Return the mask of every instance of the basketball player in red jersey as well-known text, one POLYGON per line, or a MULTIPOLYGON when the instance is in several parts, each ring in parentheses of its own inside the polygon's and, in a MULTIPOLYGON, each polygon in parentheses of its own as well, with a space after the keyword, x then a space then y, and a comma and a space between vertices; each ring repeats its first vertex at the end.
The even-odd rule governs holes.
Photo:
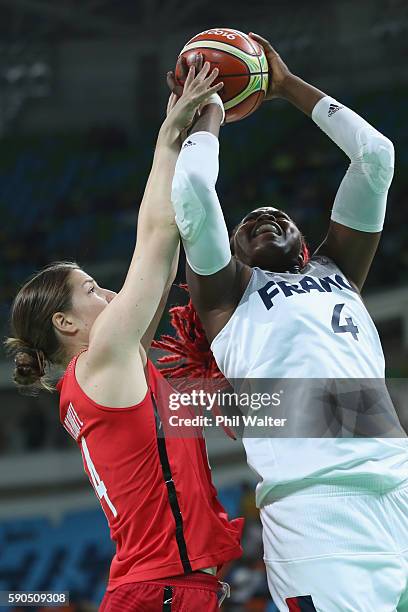
POLYGON ((171 184, 180 147, 180 135, 191 123, 196 112, 222 85, 211 85, 219 72, 206 64, 195 77, 195 67, 190 68, 183 95, 170 97, 168 115, 159 132, 153 164, 139 213, 136 246, 124 285, 118 294, 103 288, 75 264, 61 263, 50 265, 25 284, 16 297, 12 309, 12 336, 5 343, 15 355, 15 381, 21 385, 47 386, 44 379, 46 364, 53 363, 67 368, 59 384, 61 422, 80 447, 85 468, 108 520, 116 551, 111 566, 107 590, 100 609, 104 612, 217 610, 220 585, 216 578, 217 568, 241 555, 240 540, 242 521, 230 521, 218 501, 211 479, 203 438, 177 439, 164 437, 161 414, 167 403, 170 388, 145 355, 157 325, 162 296, 173 279, 178 253, 178 233, 170 200, 171 184))

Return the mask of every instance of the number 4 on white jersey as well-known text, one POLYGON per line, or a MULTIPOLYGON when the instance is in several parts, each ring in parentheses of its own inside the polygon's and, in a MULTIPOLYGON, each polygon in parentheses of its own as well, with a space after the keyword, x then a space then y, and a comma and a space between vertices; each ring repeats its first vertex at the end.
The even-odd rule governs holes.
POLYGON ((341 325, 340 320, 341 312, 345 304, 339 304, 335 305, 333 312, 332 319, 331 323, 334 333, 351 333, 354 340, 358 341, 358 335, 359 331, 358 327, 354 324, 353 320, 350 316, 345 318, 346 324, 341 325))

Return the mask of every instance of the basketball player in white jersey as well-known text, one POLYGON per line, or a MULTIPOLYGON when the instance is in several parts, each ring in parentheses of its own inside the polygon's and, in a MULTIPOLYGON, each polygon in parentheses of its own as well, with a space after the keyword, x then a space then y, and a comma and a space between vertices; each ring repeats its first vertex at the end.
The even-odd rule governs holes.
MULTIPOLYGON (((218 366, 228 379, 320 378, 384 379, 384 359, 378 333, 359 295, 378 245, 384 220, 387 194, 393 176, 394 152, 392 143, 353 111, 291 73, 278 54, 265 39, 252 35, 264 48, 270 65, 271 80, 266 99, 284 98, 306 114, 345 152, 351 162, 336 195, 327 236, 310 260, 300 230, 285 212, 267 205, 252 211, 239 223, 230 240, 215 189, 218 172, 218 132, 225 113, 219 95, 203 111, 182 148, 173 180, 172 200, 187 259, 187 278, 192 300, 201 319, 218 366)), ((271 594, 279 610, 317 610, 321 612, 397 612, 408 611, 408 442, 402 429, 393 437, 354 437, 243 438, 248 461, 259 477, 256 495, 263 525, 264 555, 271 594)), ((311 413, 314 405, 306 405, 303 411, 311 413)))

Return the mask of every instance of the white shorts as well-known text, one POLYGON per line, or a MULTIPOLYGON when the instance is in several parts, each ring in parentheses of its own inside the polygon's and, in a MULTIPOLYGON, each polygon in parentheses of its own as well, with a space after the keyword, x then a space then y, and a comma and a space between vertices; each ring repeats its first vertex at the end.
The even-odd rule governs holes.
POLYGON ((311 487, 287 496, 260 509, 263 527, 264 555, 270 592, 279 611, 360 612, 408 612, 408 484, 385 493, 354 490, 350 487, 327 486, 311 487))

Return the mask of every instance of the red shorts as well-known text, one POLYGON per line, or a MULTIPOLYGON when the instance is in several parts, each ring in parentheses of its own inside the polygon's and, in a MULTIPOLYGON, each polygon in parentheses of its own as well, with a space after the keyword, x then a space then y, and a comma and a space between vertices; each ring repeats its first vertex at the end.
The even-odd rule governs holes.
POLYGON ((144 582, 136 582, 123 585, 110 592, 106 592, 98 612, 215 612, 219 610, 218 595, 222 589, 216 577, 208 574, 196 572, 185 576, 180 576, 144 582))

